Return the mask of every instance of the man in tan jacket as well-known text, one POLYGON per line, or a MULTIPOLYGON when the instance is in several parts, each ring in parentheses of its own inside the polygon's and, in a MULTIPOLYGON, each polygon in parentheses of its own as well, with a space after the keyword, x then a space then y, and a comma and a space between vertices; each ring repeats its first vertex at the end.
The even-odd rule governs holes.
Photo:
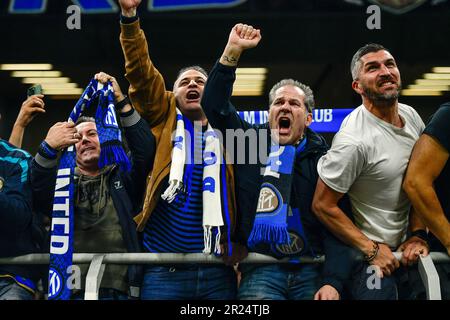
MULTIPOLYGON (((180 71, 172 91, 167 90, 162 76, 150 60, 147 42, 137 14, 137 8, 142 0, 118 0, 121 7, 121 32, 120 39, 125 58, 126 76, 130 84, 129 94, 134 107, 149 124, 156 141, 156 153, 151 174, 148 179, 147 188, 142 212, 134 218, 139 232, 143 232, 143 247, 145 252, 162 253, 211 253, 213 247, 216 254, 230 254, 231 242, 237 241, 245 244, 246 239, 239 239, 235 231, 235 206, 233 173, 231 165, 220 164, 221 185, 215 189, 220 193, 220 203, 215 210, 205 210, 205 190, 208 186, 203 169, 209 166, 205 154, 205 146, 210 128, 200 103, 207 77, 207 73, 200 67, 194 66, 184 68, 180 71), (182 144, 194 154, 201 151, 202 159, 193 163, 185 159, 187 164, 177 165, 180 159, 176 149, 182 144), (222 212, 219 216, 218 228, 211 228, 205 221, 218 212, 222 212), (178 135, 180 125, 187 129, 183 132, 193 133, 189 139, 178 135), (177 172, 182 181, 175 179, 177 172), (171 135, 177 132, 174 142, 171 135), (200 127, 201 131, 192 129, 200 127)), ((236 277, 232 267, 223 265, 211 266, 190 264, 182 265, 147 266, 141 292, 141 299, 234 299, 236 291, 236 277)), ((181 157, 187 157, 189 153, 184 148, 181 157)))

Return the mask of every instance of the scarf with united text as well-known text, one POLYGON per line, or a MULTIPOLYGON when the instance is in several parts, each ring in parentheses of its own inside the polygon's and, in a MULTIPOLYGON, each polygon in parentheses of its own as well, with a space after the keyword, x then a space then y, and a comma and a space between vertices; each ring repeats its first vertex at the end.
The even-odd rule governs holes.
MULTIPOLYGON (((71 290, 70 276, 72 273, 74 211, 74 174, 76 163, 76 151, 73 145, 63 151, 60 159, 55 186, 51 227, 50 254, 48 300, 70 300, 71 290)), ((118 164, 120 170, 129 171, 131 166, 128 158, 123 149, 121 133, 117 120, 114 104, 114 91, 110 82, 104 85, 93 79, 87 87, 73 109, 68 120, 75 123, 84 111, 92 105, 94 100, 98 99, 98 104, 95 116, 95 120, 100 143, 101 151, 99 161, 99 168, 113 164, 118 164)))

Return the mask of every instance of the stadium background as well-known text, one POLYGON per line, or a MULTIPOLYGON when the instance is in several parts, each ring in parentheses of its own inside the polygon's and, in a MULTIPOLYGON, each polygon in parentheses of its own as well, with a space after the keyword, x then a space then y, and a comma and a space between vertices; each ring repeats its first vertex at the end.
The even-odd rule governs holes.
MULTIPOLYGON (((366 27, 367 7, 372 2, 363 0, 249 0, 232 8, 184 10, 165 12, 150 12, 147 7, 147 0, 143 0, 139 12, 142 26, 147 36, 151 57, 165 78, 167 87, 171 88, 177 72, 183 66, 198 64, 209 70, 222 52, 231 27, 238 22, 249 23, 262 30, 263 38, 258 48, 245 52, 241 58, 240 67, 264 67, 268 69, 263 96, 234 97, 233 102, 241 110, 267 109, 267 94, 273 84, 283 78, 291 77, 309 85, 314 90, 317 108, 354 108, 361 103, 360 98, 351 88, 349 66, 352 55, 360 46, 370 42, 378 42, 390 49, 398 63, 404 88, 436 66, 450 66, 450 1, 428 1, 415 9, 403 14, 395 14, 382 9, 380 30, 370 30, 366 27)), ((124 75, 124 61, 119 41, 119 12, 81 15, 81 30, 70 30, 66 27, 67 7, 74 3, 69 0, 48 0, 46 11, 38 14, 13 14, 8 12, 10 1, 3 0, 0 5, 0 25, 2 44, 0 52, 0 64, 11 63, 50 63, 83 89, 95 73, 102 70, 117 77, 124 91, 129 87, 124 75)), ((0 71, 0 137, 7 139, 22 103, 26 98, 27 84, 22 84, 20 78, 11 77, 11 71, 0 71)), ((56 97, 46 97, 46 114, 38 117, 31 123, 25 135, 23 148, 33 153, 51 125, 57 121, 65 121, 76 100, 72 98, 56 97)), ((400 101, 414 106, 425 122, 441 103, 450 100, 450 93, 447 89, 441 96, 401 96, 400 101)), ((332 134, 326 134, 327 141, 331 142, 332 134)))

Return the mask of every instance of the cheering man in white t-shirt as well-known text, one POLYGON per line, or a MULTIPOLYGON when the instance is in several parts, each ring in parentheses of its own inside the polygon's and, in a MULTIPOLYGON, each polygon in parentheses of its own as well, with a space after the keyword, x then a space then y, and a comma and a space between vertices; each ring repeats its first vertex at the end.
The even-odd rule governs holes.
POLYGON ((313 202, 313 210, 324 224, 338 237, 356 249, 361 258, 352 271, 350 290, 354 299, 397 299, 397 281, 399 272, 393 272, 401 266, 392 253, 393 250, 403 251, 402 262, 405 266, 414 264, 420 254, 428 254, 425 227, 415 215, 406 194, 402 189, 402 182, 411 152, 414 145, 424 128, 424 124, 417 112, 409 106, 398 103, 398 97, 401 86, 400 74, 394 58, 383 46, 376 44, 368 44, 358 50, 353 57, 351 64, 352 87, 362 98, 362 104, 344 119, 339 131, 334 138, 331 149, 319 160, 317 168, 320 177, 318 181, 313 202), (352 220, 336 205, 346 192, 349 196, 352 209, 352 220), (378 270, 379 282, 372 281, 375 270, 378 270), (371 270, 370 265, 377 266, 371 270))

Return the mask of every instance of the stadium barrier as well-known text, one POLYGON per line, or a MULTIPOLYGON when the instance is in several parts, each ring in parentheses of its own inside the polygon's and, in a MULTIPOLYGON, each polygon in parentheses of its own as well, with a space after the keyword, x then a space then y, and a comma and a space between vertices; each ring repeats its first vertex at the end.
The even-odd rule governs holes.
MULTIPOLYGON (((222 259, 213 255, 206 255, 202 253, 192 253, 188 254, 178 253, 97 253, 93 254, 89 253, 73 253, 73 264, 90 264, 86 278, 85 295, 85 300, 98 300, 98 293, 106 264, 181 264, 185 263, 208 264, 219 264, 223 263, 222 259)), ((418 267, 421 278, 425 287, 428 300, 441 300, 441 294, 439 277, 434 263, 450 263, 450 258, 446 253, 436 252, 431 252, 428 256, 419 258, 418 267)), ((49 264, 49 254, 30 254, 21 256, 9 258, 0 258, 0 264, 21 264, 26 265, 49 264)), ((289 258, 277 259, 273 257, 256 253, 249 253, 248 257, 244 259, 241 263, 260 264, 289 263, 289 258)), ((304 257, 299 258, 300 263, 322 263, 326 260, 324 256, 320 256, 316 258, 304 257)), ((398 259, 402 258, 400 252, 394 252, 394 256, 398 259)))

